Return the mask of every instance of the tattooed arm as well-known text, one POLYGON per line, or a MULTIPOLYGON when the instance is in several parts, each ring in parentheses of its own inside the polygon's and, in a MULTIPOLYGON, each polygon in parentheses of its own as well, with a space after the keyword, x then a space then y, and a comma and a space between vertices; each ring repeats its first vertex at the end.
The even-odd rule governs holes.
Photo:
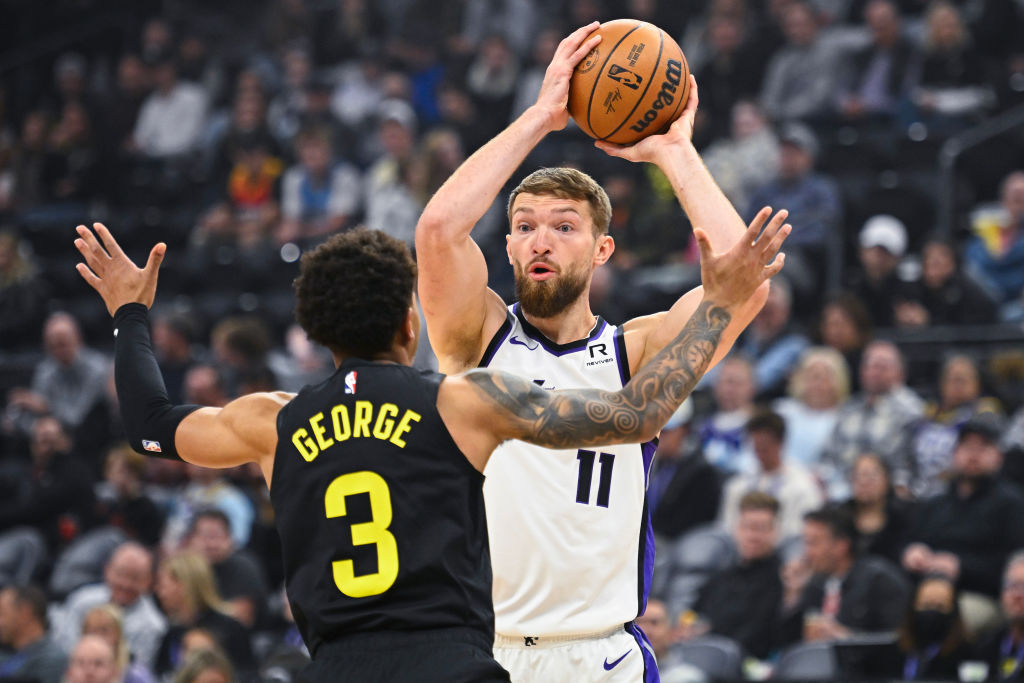
POLYGON ((493 448, 507 439, 518 439, 557 449, 620 443, 636 443, 652 439, 688 395, 706 370, 733 315, 759 285, 782 269, 784 254, 776 257, 790 226, 769 226, 759 238, 755 224, 731 250, 721 255, 713 254, 706 233, 699 229, 694 232, 702 251, 703 300, 680 333, 618 392, 589 389, 548 391, 510 373, 476 369, 444 380, 437 405, 452 437, 475 466, 482 470, 493 448))

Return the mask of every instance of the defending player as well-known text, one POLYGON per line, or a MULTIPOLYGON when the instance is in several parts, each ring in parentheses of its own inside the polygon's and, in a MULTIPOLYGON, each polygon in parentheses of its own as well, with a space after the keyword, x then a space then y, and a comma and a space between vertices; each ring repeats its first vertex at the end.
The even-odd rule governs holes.
POLYGON ((494 635, 487 533, 482 496, 482 471, 493 449, 513 437, 552 447, 629 442, 651 438, 690 391, 703 372, 735 310, 762 282, 782 268, 783 257, 774 258, 787 232, 770 228, 758 239, 759 223, 752 226, 745 245, 715 257, 704 239, 706 294, 698 312, 675 341, 626 387, 616 392, 589 390, 549 392, 505 373, 478 370, 451 377, 411 369, 420 326, 413 296, 416 269, 406 246, 382 233, 359 230, 335 237, 303 258, 296 286, 297 318, 310 337, 331 349, 338 369, 329 379, 295 394, 261 393, 246 395, 221 408, 171 405, 151 348, 147 309, 152 303, 165 246, 158 243, 141 271, 126 257, 105 227, 94 223, 96 234, 80 225, 76 245, 87 263, 77 265, 81 276, 100 293, 115 322, 115 383, 130 444, 137 450, 214 468, 258 462, 269 487, 282 542, 288 595, 298 625, 313 656, 312 680, 421 681, 508 681, 508 675, 491 656, 494 635))
MULTIPOLYGON (((702 298, 700 287, 685 294, 667 312, 636 319, 616 328, 595 316, 588 305, 593 268, 606 263, 615 248, 608 231, 611 209, 607 194, 588 176, 573 169, 541 169, 524 179, 509 199, 507 252, 514 271, 518 303, 509 308, 487 285, 486 263, 470 232, 512 174, 546 133, 564 128, 569 117, 566 107, 569 81, 575 65, 600 42, 596 21, 562 40, 548 68, 536 104, 462 164, 429 202, 417 226, 416 241, 420 271, 419 296, 442 372, 453 373, 481 366, 507 371, 546 388, 618 388, 654 358, 694 315, 702 298)), ((632 622, 645 608, 654 550, 645 501, 646 478, 655 444, 638 441, 626 446, 572 444, 556 453, 519 443, 504 444, 489 462, 484 490, 491 540, 497 637, 495 655, 518 681, 586 680, 656 680, 656 665, 643 635, 632 622)), ((693 119, 698 102, 697 83, 691 79, 689 100, 681 117, 665 132, 624 148, 597 142, 605 152, 633 161, 655 163, 665 173, 693 224, 703 229, 717 252, 734 247, 746 226, 710 176, 691 142, 693 119)), ((767 282, 737 307, 711 363, 719 361, 761 307, 767 295, 767 282)), ((776 230, 787 215, 782 210, 771 221, 776 230)), ((757 219, 764 222, 772 211, 767 207, 757 219)))

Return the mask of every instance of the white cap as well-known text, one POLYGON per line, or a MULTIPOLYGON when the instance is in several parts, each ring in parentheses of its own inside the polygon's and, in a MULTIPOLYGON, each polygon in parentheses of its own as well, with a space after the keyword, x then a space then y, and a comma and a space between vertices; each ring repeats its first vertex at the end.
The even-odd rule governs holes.
POLYGON ((687 397, 665 425, 662 430, 675 429, 686 425, 691 420, 694 411, 692 398, 687 397))
POLYGON ((865 223, 859 235, 860 246, 864 248, 876 247, 882 247, 891 254, 898 257, 902 257, 907 247, 907 235, 905 225, 898 219, 890 215, 883 215, 872 216, 865 223))

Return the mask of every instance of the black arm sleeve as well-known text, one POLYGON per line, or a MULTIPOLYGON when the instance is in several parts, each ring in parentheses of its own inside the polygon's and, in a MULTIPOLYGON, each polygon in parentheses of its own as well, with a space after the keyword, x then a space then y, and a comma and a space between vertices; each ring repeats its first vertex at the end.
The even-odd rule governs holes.
POLYGON ((177 427, 184 418, 202 406, 195 405, 174 406, 169 399, 164 382, 151 345, 148 310, 142 303, 128 303, 116 310, 113 320, 115 340, 115 384, 124 426, 131 447, 141 454, 164 458, 181 460, 175 448, 174 438, 177 427))

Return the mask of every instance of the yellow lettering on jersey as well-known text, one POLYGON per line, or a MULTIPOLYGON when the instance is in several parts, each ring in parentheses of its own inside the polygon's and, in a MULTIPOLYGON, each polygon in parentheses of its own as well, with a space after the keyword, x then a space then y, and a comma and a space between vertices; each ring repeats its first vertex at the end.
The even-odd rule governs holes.
POLYGON ((310 419, 310 424, 317 441, 318 446, 321 451, 325 450, 334 444, 334 440, 329 438, 325 439, 326 428, 319 423, 324 419, 324 412, 318 413, 310 419))
POLYGON ((331 413, 334 430, 334 436, 335 440, 340 442, 349 439, 351 434, 351 430, 348 410, 346 405, 340 404, 333 407, 331 413))
POLYGON ((316 458, 319 453, 317 446, 309 436, 307 430, 303 428, 299 428, 294 433, 292 437, 292 442, 300 454, 307 462, 311 462, 316 458))
POLYGON ((385 403, 380 407, 373 431, 373 436, 378 439, 387 441, 394 428, 394 417, 397 417, 399 409, 396 405, 389 403, 385 403))
POLYGON ((372 419, 373 406, 371 402, 362 400, 356 402, 355 409, 355 414, 353 422, 353 438, 365 437, 370 438, 370 430, 369 426, 372 419))
POLYGON ((411 421, 419 422, 422 418, 419 414, 411 410, 406 410, 397 427, 392 434, 389 440, 393 444, 402 448, 406 447, 406 442, 400 437, 411 430, 411 421))

